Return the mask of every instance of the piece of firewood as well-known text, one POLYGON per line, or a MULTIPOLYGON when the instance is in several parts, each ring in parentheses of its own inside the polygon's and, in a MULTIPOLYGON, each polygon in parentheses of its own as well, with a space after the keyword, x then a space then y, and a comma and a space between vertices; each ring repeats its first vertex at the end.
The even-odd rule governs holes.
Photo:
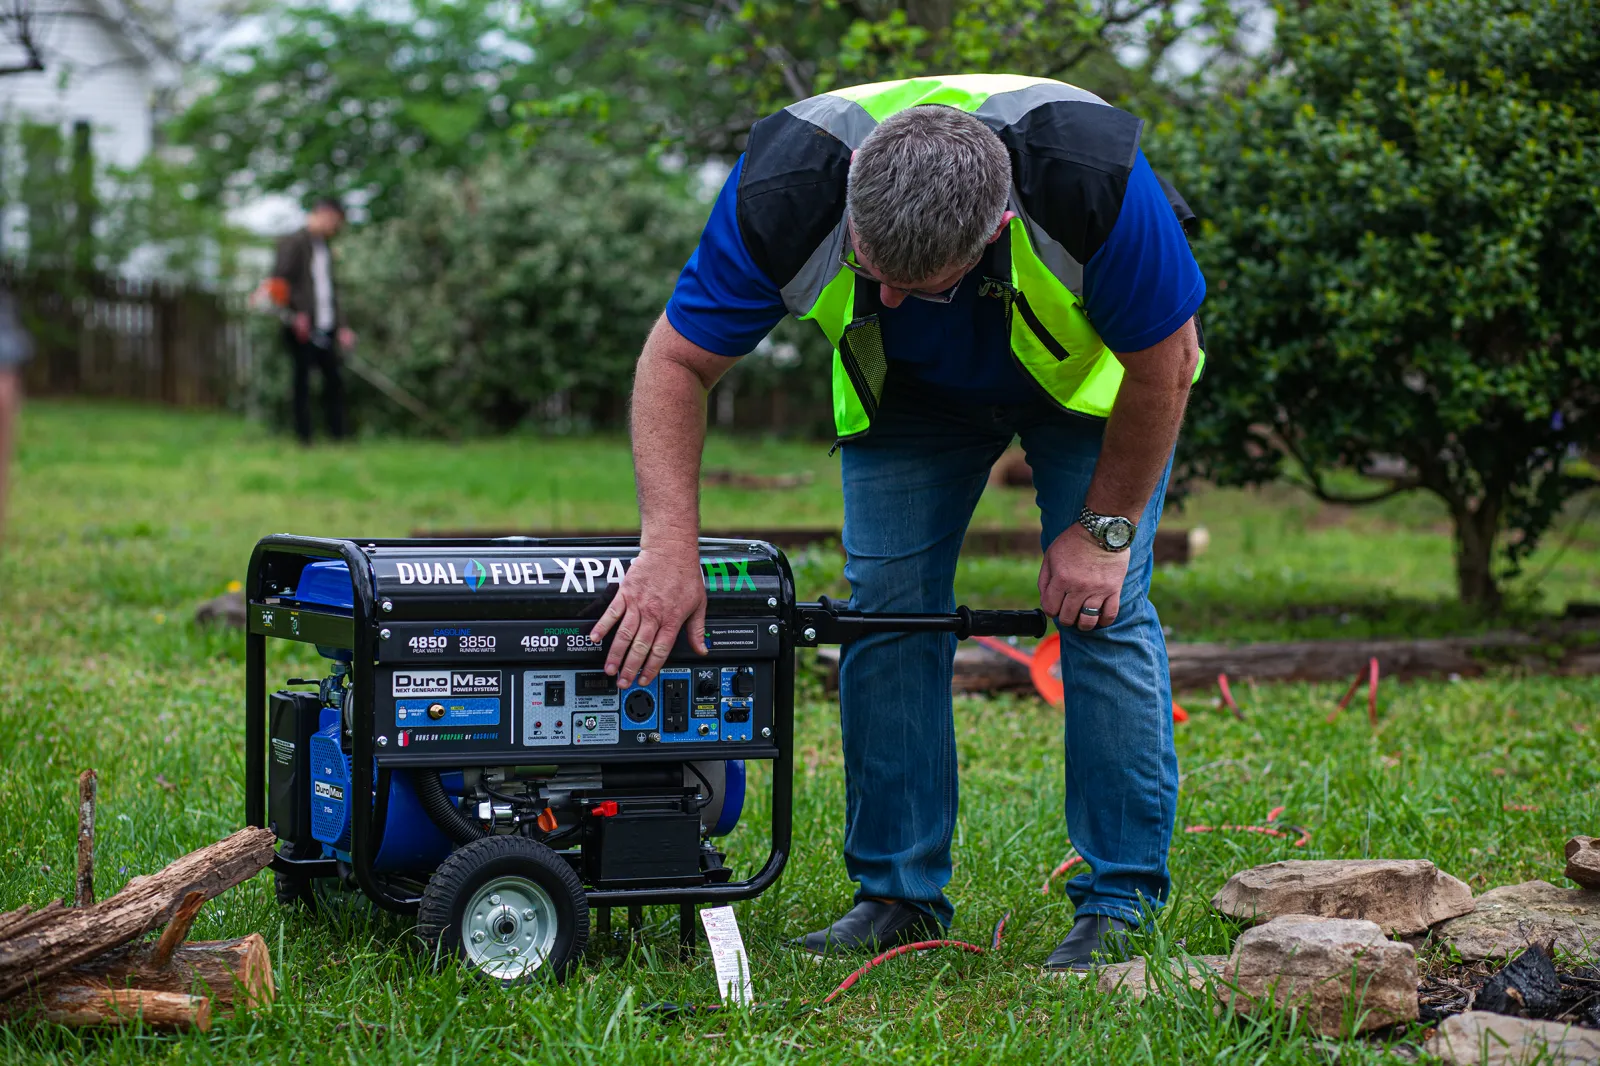
POLYGON ((77 853, 77 872, 75 902, 76 907, 88 907, 94 903, 94 886, 93 879, 97 774, 93 768, 81 772, 78 779, 79 799, 77 853))
POLYGON ((11 997, 29 986, 166 924, 191 892, 200 892, 207 900, 259 873, 270 863, 276 839, 271 829, 247 828, 180 858, 155 874, 135 878, 115 895, 91 907, 64 911, 15 935, 0 939, 0 1000, 11 997))
POLYGON ((59 912, 66 908, 62 900, 56 900, 37 910, 24 906, 0 916, 0 939, 10 937, 36 925, 50 921, 59 912))
POLYGON ((276 992, 268 946, 260 934, 252 934, 232 940, 191 942, 177 947, 165 966, 153 965, 154 947, 146 943, 126 944, 48 979, 32 992, 27 992, 10 1002, 23 1003, 33 996, 48 1000, 52 989, 88 986, 139 989, 207 995, 214 1013, 230 1013, 237 1009, 252 1010, 271 1004, 276 992))
POLYGON ((179 992, 109 988, 102 985, 66 986, 51 986, 4 1004, 3 1015, 7 1020, 38 1020, 71 1027, 82 1027, 126 1024, 138 1018, 152 1028, 171 1030, 199 1029, 203 1032, 210 1029, 211 1009, 209 998, 179 992))
POLYGON ((161 968, 167 965, 176 949, 183 944, 202 905, 207 901, 201 892, 193 891, 188 893, 165 928, 149 956, 150 965, 155 968, 161 968))

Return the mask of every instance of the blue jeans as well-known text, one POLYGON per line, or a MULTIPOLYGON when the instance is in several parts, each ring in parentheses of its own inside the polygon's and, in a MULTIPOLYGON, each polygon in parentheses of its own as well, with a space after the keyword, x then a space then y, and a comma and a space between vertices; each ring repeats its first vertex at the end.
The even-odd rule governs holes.
MULTIPOLYGON (((963 536, 994 461, 1018 435, 1033 471, 1045 547, 1078 518, 1100 453, 1103 422, 1063 413, 1041 400, 1003 406, 962 405, 892 381, 869 436, 843 445, 844 541, 853 606, 864 611, 945 612, 954 609, 953 580, 963 536)), ((1061 628, 1065 713, 1065 817, 1071 840, 1090 868, 1065 887, 1079 914, 1109 915, 1137 924, 1144 909, 1162 904, 1170 884, 1167 854, 1175 819, 1178 782, 1166 648, 1156 612, 1148 600, 1154 536, 1163 505, 1165 478, 1140 520, 1116 623, 1087 633, 1061 628)), ((863 637, 842 649, 840 704, 847 791, 846 866, 860 899, 877 897, 912 901, 948 925, 954 912, 943 891, 952 876, 951 843, 957 814, 958 788, 951 686, 956 639, 948 634, 906 634, 863 637)))

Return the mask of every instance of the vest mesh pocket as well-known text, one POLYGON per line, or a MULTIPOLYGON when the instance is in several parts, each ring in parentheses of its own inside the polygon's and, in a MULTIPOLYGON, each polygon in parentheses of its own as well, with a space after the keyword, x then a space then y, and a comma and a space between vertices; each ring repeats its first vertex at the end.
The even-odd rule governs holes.
POLYGON ((881 399, 887 375, 887 360, 885 355, 879 320, 876 315, 870 315, 856 321, 847 327, 840 341, 840 355, 858 395, 870 418, 874 417, 881 399))

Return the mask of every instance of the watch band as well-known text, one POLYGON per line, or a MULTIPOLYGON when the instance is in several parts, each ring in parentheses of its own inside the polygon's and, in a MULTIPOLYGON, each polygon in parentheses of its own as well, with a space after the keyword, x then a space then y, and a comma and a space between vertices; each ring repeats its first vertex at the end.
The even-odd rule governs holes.
POLYGON ((1125 551, 1130 547, 1137 532, 1137 526, 1129 519, 1119 516, 1101 515, 1086 507, 1081 511, 1078 521, 1096 540, 1104 551, 1115 553, 1125 551))

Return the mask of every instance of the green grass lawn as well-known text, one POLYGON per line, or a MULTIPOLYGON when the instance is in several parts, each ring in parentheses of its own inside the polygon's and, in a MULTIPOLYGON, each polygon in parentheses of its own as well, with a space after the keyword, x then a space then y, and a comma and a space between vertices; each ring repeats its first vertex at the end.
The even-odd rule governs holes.
MULTIPOLYGON (((409 943, 406 922, 351 904, 324 920, 278 909, 261 877, 202 910, 197 938, 263 932, 273 950, 280 997, 272 1011, 183 1037, 0 1027, 0 1061, 565 1062, 1231 1062, 1376 1061, 1414 1050, 1414 1031, 1336 1051, 1284 1019, 1216 1019, 1203 997, 1180 994, 1135 1005, 1039 977, 1035 968, 1070 924, 1070 904, 1039 886, 1065 852, 1059 718, 1031 698, 959 700, 963 798, 955 855, 956 936, 982 943, 1001 914, 1013 914, 1001 952, 979 958, 945 953, 895 960, 823 1012, 805 1011, 849 971, 788 954, 782 941, 831 920, 850 900, 841 859, 843 788, 835 711, 808 675, 798 716, 796 854, 777 888, 738 907, 765 1009, 662 1023, 638 1008, 654 1001, 706 1002, 715 995, 710 961, 675 959, 676 911, 649 909, 643 944, 601 944, 568 986, 503 993, 451 968, 436 972, 409 943)), ((229 417, 42 402, 26 410, 9 541, 0 574, 0 910, 71 894, 76 771, 92 765, 102 772, 98 882, 102 894, 242 825, 242 638, 193 626, 192 606, 238 577, 260 534, 399 535, 420 528, 620 527, 636 522, 625 441, 527 438, 456 445, 385 441, 307 452, 229 417)), ((1535 877, 1561 882, 1560 846, 1570 834, 1600 832, 1600 681, 1501 674, 1477 681, 1384 685, 1377 733, 1357 713, 1324 724, 1341 685, 1281 685, 1244 693, 1246 722, 1202 710, 1178 732, 1184 780, 1178 825, 1257 822, 1275 805, 1314 833, 1304 850, 1260 835, 1177 834, 1171 850, 1176 894, 1146 943, 1152 951, 1224 952, 1236 929, 1206 912, 1205 902, 1233 870, 1282 857, 1429 857, 1478 889, 1535 877)), ((1448 532, 1426 501, 1395 501, 1378 510, 1336 514, 1282 488, 1260 493, 1205 491, 1169 521, 1207 525, 1213 548, 1192 567, 1159 572, 1152 595, 1178 639, 1431 633, 1494 625, 1452 607, 1448 532)), ((705 491, 708 525, 837 523, 837 466, 818 445, 714 439, 707 465, 816 473, 813 484, 790 492, 705 491)), ((1541 611, 1600 596, 1600 534, 1560 531, 1529 569, 1550 571, 1523 599, 1541 611)), ((975 604, 1028 606, 1036 563, 978 559, 962 565, 961 594, 975 604)), ((766 806, 758 802, 729 841, 742 874, 766 852, 766 806)), ((1034 521, 1028 494, 1009 489, 985 496, 977 521, 990 526, 1034 521)), ((819 550, 799 561, 802 593, 841 592, 837 557, 819 550)), ((271 676, 291 677, 316 663, 277 656, 271 676)))

